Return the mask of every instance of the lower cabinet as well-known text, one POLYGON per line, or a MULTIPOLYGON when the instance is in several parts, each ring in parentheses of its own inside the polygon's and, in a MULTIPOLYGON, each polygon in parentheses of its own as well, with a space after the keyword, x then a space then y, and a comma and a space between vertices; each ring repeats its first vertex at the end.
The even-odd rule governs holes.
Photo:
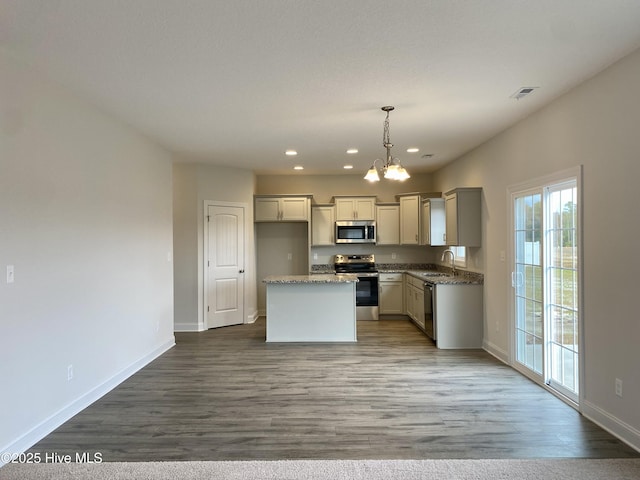
POLYGON ((403 291, 404 293, 403 277, 403 273, 379 273, 379 314, 404 314, 403 303, 403 291))
MULTIPOLYGON (((430 282, 433 286, 432 308, 434 341, 439 349, 469 349, 482 348, 484 331, 483 320, 483 286, 476 284, 451 284, 430 282)), ((421 330, 426 331, 425 319, 425 293, 424 280, 406 273, 404 282, 405 290, 405 313, 421 330)))
POLYGON ((424 281, 409 275, 406 275, 405 284, 405 291, 406 313, 414 323, 424 330, 425 326, 424 307, 424 281))
POLYGON ((434 289, 433 310, 435 335, 437 347, 443 349, 459 349, 482 348, 484 331, 483 322, 483 286, 472 284, 436 284, 434 289))

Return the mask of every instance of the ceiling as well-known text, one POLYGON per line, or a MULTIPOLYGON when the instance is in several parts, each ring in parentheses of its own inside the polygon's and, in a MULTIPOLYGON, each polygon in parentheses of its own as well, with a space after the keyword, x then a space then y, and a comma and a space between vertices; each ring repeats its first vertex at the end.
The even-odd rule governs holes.
POLYGON ((364 174, 375 158, 384 158, 382 139, 384 114, 379 107, 393 104, 389 129, 394 153, 411 172, 430 172, 463 154, 640 46, 640 2, 636 0, 347 0, 134 0, 0 0, 0 48, 149 136, 184 159, 250 169, 259 174, 294 174, 293 165, 303 165, 303 174, 344 174, 343 164, 354 164, 353 173, 364 174), (520 101, 509 97, 523 87, 539 87, 520 101), (298 150, 296 158, 283 155, 286 149, 298 150), (359 154, 347 155, 347 148, 358 148, 359 154), (419 153, 406 153, 408 147, 420 148, 419 153))

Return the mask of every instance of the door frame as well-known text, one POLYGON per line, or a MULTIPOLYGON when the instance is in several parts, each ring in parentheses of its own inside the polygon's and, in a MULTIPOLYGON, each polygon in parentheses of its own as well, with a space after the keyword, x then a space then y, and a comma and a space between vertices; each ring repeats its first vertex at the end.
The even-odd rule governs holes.
MULTIPOLYGON (((199 290, 201 298, 199 304, 199 314, 201 330, 207 330, 210 328, 208 324, 207 305, 208 277, 206 273, 207 265, 209 258, 208 244, 209 240, 208 218, 208 210, 210 206, 231 207, 242 208, 244 212, 244 224, 243 228, 244 256, 243 260, 246 272, 248 264, 247 259, 247 216, 249 213, 249 204, 241 202, 235 202, 204 200, 203 205, 203 212, 201 220, 202 232, 202 260, 199 264, 199 277, 201 280, 201 287, 199 290)), ((243 301, 243 324, 247 324, 247 317, 246 313, 248 308, 246 290, 247 284, 246 275, 243 278, 245 289, 245 293, 243 301)))
MULTIPOLYGON (((578 262, 577 275, 579 287, 578 292, 578 299, 579 357, 579 388, 577 404, 557 390, 552 388, 545 383, 547 373, 543 372, 542 380, 524 368, 520 368, 516 359, 515 314, 514 290, 510 277, 507 281, 509 307, 508 316, 508 334, 509 344, 508 361, 510 366, 580 412, 582 412, 584 401, 586 357, 584 331, 584 287, 583 266, 584 262, 583 233, 584 229, 583 214, 583 165, 574 167, 512 185, 507 188, 508 221, 507 225, 508 241, 508 273, 509 277, 515 266, 515 241, 514 228, 515 224, 514 195, 522 192, 531 191, 537 188, 541 191, 550 184, 561 183, 572 178, 576 179, 578 206, 577 212, 578 224, 577 236, 578 252, 578 262)), ((544 361, 546 370, 546 357, 544 361)))

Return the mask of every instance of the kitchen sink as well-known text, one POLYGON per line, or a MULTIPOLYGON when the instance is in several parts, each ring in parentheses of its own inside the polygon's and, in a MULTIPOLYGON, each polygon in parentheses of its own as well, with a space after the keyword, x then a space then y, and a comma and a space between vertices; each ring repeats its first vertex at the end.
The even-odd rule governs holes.
POLYGON ((428 277, 441 277, 450 276, 450 275, 445 273, 439 272, 414 272, 421 276, 428 277))

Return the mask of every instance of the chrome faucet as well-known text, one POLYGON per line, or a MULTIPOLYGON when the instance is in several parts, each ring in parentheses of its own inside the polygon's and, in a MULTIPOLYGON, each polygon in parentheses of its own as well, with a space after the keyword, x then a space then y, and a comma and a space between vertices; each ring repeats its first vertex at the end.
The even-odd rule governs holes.
POLYGON ((451 249, 447 249, 442 253, 441 260, 441 261, 445 261, 446 256, 447 252, 451 254, 451 264, 452 274, 454 275, 456 274, 455 263, 455 254, 451 249))

